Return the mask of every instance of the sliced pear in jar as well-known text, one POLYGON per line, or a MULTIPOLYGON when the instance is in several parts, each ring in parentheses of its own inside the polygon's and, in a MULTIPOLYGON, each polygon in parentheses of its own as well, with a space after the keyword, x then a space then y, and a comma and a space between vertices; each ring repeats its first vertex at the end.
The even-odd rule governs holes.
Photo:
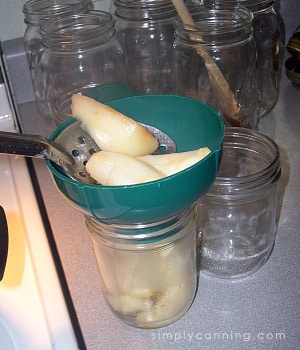
POLYGON ((99 146, 101 150, 136 156, 141 156, 154 153, 158 147, 158 140, 143 126, 133 119, 121 113, 110 107, 84 95, 74 94, 72 97, 72 101, 71 108, 73 116, 82 121, 82 127, 86 130, 99 146))
POLYGON ((86 169, 92 178, 102 185, 107 186, 119 186, 143 183, 160 179, 166 175, 154 168, 150 165, 135 157, 117 153, 102 151, 95 153, 91 156, 86 165, 86 169))
POLYGON ((189 167, 200 161, 208 155, 212 151, 208 147, 204 147, 196 150, 183 152, 166 154, 154 155, 148 155, 139 157, 137 158, 141 160, 168 176, 172 175, 189 167))

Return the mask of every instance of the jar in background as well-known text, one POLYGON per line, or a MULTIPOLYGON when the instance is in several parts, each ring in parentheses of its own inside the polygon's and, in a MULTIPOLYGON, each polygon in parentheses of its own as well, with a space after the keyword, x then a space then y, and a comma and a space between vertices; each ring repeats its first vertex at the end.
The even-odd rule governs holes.
POLYGON ((239 7, 209 9, 202 6, 194 6, 190 8, 190 13, 196 25, 185 25, 178 17, 175 21, 175 26, 174 57, 173 55, 175 93, 200 100, 208 104, 222 115, 227 126, 238 126, 257 129, 257 87, 256 64, 256 54, 255 45, 252 34, 252 13, 245 8, 239 7), (215 78, 209 69, 212 65, 206 57, 207 55, 222 73, 228 85, 218 85, 221 81, 215 78), (234 96, 233 108, 229 109, 229 99, 224 95, 220 95, 220 90, 227 91, 227 86, 234 96))
POLYGON ((211 5, 215 8, 219 6, 231 6, 234 4, 238 4, 243 6, 250 10, 253 14, 253 36, 256 44, 257 52, 257 63, 258 79, 257 83, 258 91, 258 118, 268 113, 276 103, 278 98, 279 92, 280 74, 279 63, 282 55, 281 38, 283 33, 282 28, 282 21, 279 14, 274 7, 275 0, 205 0, 206 6, 211 5))
POLYGON ((115 10, 116 26, 118 39, 126 57, 127 65, 127 85, 136 93, 154 94, 163 93, 172 93, 173 89, 171 75, 171 65, 170 60, 174 38, 174 30, 173 21, 176 15, 176 11, 171 1, 167 0, 150 1, 144 0, 133 1, 129 0, 114 0, 115 10))
POLYGON ((24 19, 26 26, 24 37, 24 45, 28 64, 32 80, 33 88, 38 108, 40 113, 48 118, 49 116, 45 99, 45 91, 42 79, 40 63, 41 54, 43 48, 41 42, 40 26, 45 21, 56 16, 65 15, 70 15, 80 13, 86 13, 92 8, 92 4, 91 0, 30 0, 25 3, 23 7, 24 19))
POLYGON ((149 224, 127 225, 110 225, 97 221, 90 216, 86 216, 86 225, 91 234, 102 282, 103 293, 110 308, 121 320, 132 326, 140 328, 154 328, 168 325, 179 319, 189 308, 195 296, 197 285, 196 254, 196 216, 195 205, 179 215, 167 219, 163 221, 149 224))
POLYGON ((81 93, 84 89, 108 82, 118 81, 122 81, 125 71, 125 62, 123 53, 117 40, 113 17, 110 13, 99 11, 91 11, 87 14, 83 14, 57 17, 47 21, 41 26, 42 42, 44 48, 41 60, 41 65, 43 81, 46 91, 45 96, 50 114, 54 116, 57 125, 69 117, 63 113, 59 115, 55 113, 55 107, 58 99, 63 99, 64 95, 68 100, 64 102, 70 105, 70 98, 73 93, 81 93))
POLYGON ((251 10, 254 15, 253 25, 254 33, 253 33, 257 48, 258 89, 259 94, 258 117, 262 116, 268 113, 276 103, 279 95, 280 73, 279 65, 281 53, 280 37, 281 35, 281 20, 278 13, 274 9, 275 0, 266 0, 254 1, 247 0, 242 4, 251 10))
POLYGON ((201 271, 211 276, 223 278, 234 278, 246 276, 258 270, 268 259, 274 246, 276 231, 277 192, 277 183, 280 176, 280 157, 277 145, 268 137, 256 131, 242 128, 227 128, 224 138, 219 172, 216 180, 209 193, 200 199, 198 205, 201 242, 201 271))

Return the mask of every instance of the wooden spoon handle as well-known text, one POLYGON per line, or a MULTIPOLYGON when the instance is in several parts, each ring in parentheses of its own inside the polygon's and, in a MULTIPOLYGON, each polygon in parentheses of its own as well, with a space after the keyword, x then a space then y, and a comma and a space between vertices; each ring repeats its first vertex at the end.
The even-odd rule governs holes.
MULTIPOLYGON (((213 59, 210 55, 201 44, 197 44, 196 49, 197 53, 203 58, 209 76, 210 82, 223 113, 225 118, 229 121, 231 125, 234 124, 237 126, 239 119, 240 108, 236 100, 235 96, 230 87, 224 76, 217 65, 213 59)), ((182 22, 187 25, 195 26, 195 23, 185 4, 183 0, 171 0, 182 22)), ((191 39, 195 38, 195 35, 190 35, 191 39)))

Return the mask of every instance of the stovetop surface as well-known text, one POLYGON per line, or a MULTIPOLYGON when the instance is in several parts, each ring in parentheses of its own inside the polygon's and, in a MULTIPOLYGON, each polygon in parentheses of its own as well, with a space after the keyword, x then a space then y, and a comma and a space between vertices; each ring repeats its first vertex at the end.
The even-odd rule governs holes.
MULTIPOLYGON (((77 345, 61 285, 48 240, 28 168, 25 158, 20 156, 0 154, 0 204, 6 212, 9 234, 9 246, 6 266, 2 281, 0 283, 0 348, 5 350, 18 349, 22 350, 49 349, 76 349, 77 345)), ((14 121, 9 110, 5 94, 5 86, 0 83, 0 130, 16 132, 14 121)))

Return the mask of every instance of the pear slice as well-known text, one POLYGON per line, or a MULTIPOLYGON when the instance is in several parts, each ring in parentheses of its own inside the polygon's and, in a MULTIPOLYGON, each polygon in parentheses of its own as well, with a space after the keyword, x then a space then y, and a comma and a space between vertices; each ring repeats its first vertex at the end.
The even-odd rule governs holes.
POLYGON ((89 159, 86 165, 86 169, 90 176, 102 185, 107 186, 119 186, 143 183, 160 179, 166 176, 165 175, 148 164, 137 158, 123 154, 103 151, 94 153, 89 159))
POLYGON ((166 154, 154 155, 148 155, 139 157, 137 158, 147 163, 159 171, 167 175, 167 176, 172 175, 189 167, 193 165, 201 160, 208 155, 212 151, 208 147, 204 147, 196 150, 183 152, 166 154))
POLYGON ((133 156, 141 156, 154 153, 158 146, 158 141, 149 131, 136 121, 130 118, 108 106, 86 96, 78 94, 74 94, 72 97, 72 102, 71 107, 72 111, 72 115, 82 121, 82 127, 86 130, 99 146, 101 150, 125 154, 133 156))

